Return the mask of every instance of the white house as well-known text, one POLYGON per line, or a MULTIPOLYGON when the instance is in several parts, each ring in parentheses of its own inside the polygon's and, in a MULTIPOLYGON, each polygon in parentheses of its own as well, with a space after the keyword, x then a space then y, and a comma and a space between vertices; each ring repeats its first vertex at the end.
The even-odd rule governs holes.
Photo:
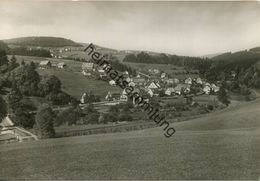
POLYGON ((39 69, 43 69, 50 68, 52 65, 50 61, 48 60, 46 61, 41 61, 39 64, 39 69))
POLYGON ((147 88, 146 87, 145 92, 146 92, 151 96, 149 97, 153 97, 154 93, 152 90, 153 89, 147 88))
POLYGON ((196 83, 199 84, 203 84, 202 80, 199 76, 196 80, 196 83))
POLYGON ((10 118, 8 114, 2 121, 0 124, 1 127, 5 128, 6 127, 10 127, 14 126, 14 124, 10 118))
POLYGON ((116 84, 116 82, 114 80, 110 80, 109 83, 111 86, 115 86, 116 84))
POLYGON ((62 68, 66 67, 66 64, 63 62, 61 62, 57 64, 57 68, 64 69, 62 68))
POLYGON ((173 84, 174 82, 174 80, 172 79, 167 79, 164 81, 168 84, 173 84))
POLYGON ((84 93, 81 98, 80 101, 83 105, 85 102, 86 93, 84 93))
POLYGON ((174 88, 170 87, 171 88, 167 88, 165 92, 165 94, 169 96, 174 92, 175 92, 174 88))
POLYGON ((5 134, 12 133, 12 130, 14 126, 14 124, 8 114, 1 122, 0 125, 0 134, 5 134))
POLYGON ((210 94, 211 88, 209 85, 205 85, 203 89, 203 92, 206 94, 210 94))
POLYGON ((161 75, 161 79, 164 79, 166 77, 166 73, 162 73, 161 75))
POLYGON ((127 93, 126 93, 125 89, 124 89, 121 94, 120 97, 120 101, 125 101, 125 103, 128 99, 127 93))
POLYGON ((91 73, 89 72, 87 72, 83 70, 82 73, 83 75, 87 76, 91 76, 91 73))
POLYGON ((219 91, 220 87, 216 86, 213 82, 211 85, 211 87, 212 91, 216 93, 217 92, 219 91))
POLYGON ((112 92, 108 92, 108 93, 105 98, 105 99, 109 101, 113 101, 120 100, 121 96, 121 94, 117 92, 111 93, 112 92))
POLYGON ((135 87, 135 83, 132 81, 130 81, 128 85, 128 86, 135 87))
POLYGON ((124 79, 128 82, 131 82, 133 80, 129 77, 127 77, 124 79))
POLYGON ((189 76, 189 78, 185 79, 185 84, 190 84, 191 86, 192 82, 192 80, 189 76))
POLYGON ((180 83, 179 79, 175 78, 173 80, 175 84, 179 84, 180 83))
POLYGON ((154 74, 159 74, 161 72, 157 69, 155 69, 153 70, 154 74))
POLYGON ((160 88, 160 87, 159 83, 153 82, 151 82, 150 85, 147 86, 148 89, 156 89, 160 88))

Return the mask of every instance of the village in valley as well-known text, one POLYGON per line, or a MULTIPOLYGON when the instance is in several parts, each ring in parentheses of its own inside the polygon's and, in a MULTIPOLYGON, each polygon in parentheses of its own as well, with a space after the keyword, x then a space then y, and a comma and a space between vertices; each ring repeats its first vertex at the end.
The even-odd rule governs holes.
MULTIPOLYGON (((161 98, 159 97, 170 99, 178 99, 178 97, 191 97, 203 95, 215 95, 219 90, 219 86, 220 82, 210 83, 203 79, 199 77, 198 72, 195 72, 198 74, 192 78, 187 74, 181 79, 175 78, 174 74, 168 74, 159 69, 153 68, 155 69, 149 69, 143 70, 145 73, 137 71, 135 76, 130 75, 128 71, 120 72, 124 75, 124 79, 130 84, 127 85, 134 87, 137 92, 143 91, 148 96, 145 98, 150 98, 154 97, 161 98)), ((115 80, 111 80, 106 73, 104 67, 100 67, 91 61, 82 62, 82 75, 88 78, 106 81, 110 86, 118 86, 115 80)), ((128 97, 125 90, 115 92, 108 91, 105 97, 105 101, 116 101, 120 103, 128 101, 128 97)), ((50 63, 52 62, 47 60, 39 62, 39 69, 45 69, 52 68, 65 69, 67 65, 63 62, 56 63, 50 63)), ((80 103, 84 104, 84 97, 87 93, 83 93, 80 103)), ((67 49, 63 49, 58 52, 67 51, 67 49)), ((61 56, 54 56, 53 54, 53 58, 58 58, 61 56)))
MULTIPOLYGON (((37 93, 33 96, 25 96, 21 99, 26 99, 35 109, 28 110, 28 115, 35 116, 37 107, 40 106, 38 102, 51 105, 52 110, 55 112, 55 119, 59 120, 54 125, 55 132, 62 137, 65 135, 92 134, 92 129, 97 129, 99 133, 118 125, 128 127, 127 129, 142 129, 142 127, 151 127, 155 126, 142 109, 138 108, 137 100, 128 96, 125 90, 120 88, 115 81, 108 76, 105 70, 105 66, 99 66, 90 59, 86 57, 84 50, 84 46, 66 46, 61 48, 43 47, 31 47, 23 50, 30 54, 31 52, 42 53, 47 57, 42 57, 14 55, 8 57, 20 64, 20 69, 30 65, 41 78, 40 87, 44 84, 48 85, 48 91, 56 87, 60 90, 55 90, 57 95, 47 95, 44 99, 40 98, 44 94, 50 93, 37 93), (116 117, 114 112, 121 112, 116 117), (81 130, 83 125, 85 131, 78 131, 81 130), (102 124, 105 128, 99 128, 102 124)), ((160 113, 166 117, 171 123, 187 120, 225 108, 228 104, 224 103, 219 100, 218 93, 222 84, 222 81, 209 81, 199 73, 201 71, 183 65, 183 63, 177 65, 169 64, 163 64, 135 62, 126 62, 127 56, 151 55, 155 57, 152 61, 158 61, 163 57, 170 57, 170 55, 158 54, 147 52, 141 52, 114 50, 98 47, 96 51, 102 51, 105 55, 113 68, 119 72, 129 84, 145 101, 160 109, 160 113)), ((5 129, 9 130, 8 125, 12 128, 14 124, 12 121, 14 113, 10 113, 4 120, 9 120, 8 124, 4 124, 5 129)), ((236 76, 236 72, 232 71, 228 76, 228 80, 232 83, 236 76)), ((32 131, 34 136, 25 134, 25 135, 34 139, 38 133, 32 131)), ((28 128, 21 125, 21 129, 28 128)), ((21 137, 17 140, 26 140, 21 137)), ((191 58, 188 63, 194 61, 191 58)), ((28 126, 31 130, 32 125, 28 126)))
POLYGON ((16 1, 0 0, 0 126, 0 180, 162 180, 260 180, 260 156, 259 152, 260 134, 260 44, 259 36, 260 20, 259 2, 249 1, 208 2, 135 1, 80 1, 76 0, 42 1, 22 0, 16 1))

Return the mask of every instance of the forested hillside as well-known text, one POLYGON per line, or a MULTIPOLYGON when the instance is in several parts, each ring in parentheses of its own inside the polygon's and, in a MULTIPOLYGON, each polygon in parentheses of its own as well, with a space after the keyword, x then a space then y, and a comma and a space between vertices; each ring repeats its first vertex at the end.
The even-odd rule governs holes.
POLYGON ((207 78, 211 80, 218 79, 216 80, 227 79, 233 74, 233 78, 237 83, 238 84, 244 84, 249 87, 251 87, 260 88, 260 71, 257 65, 259 64, 260 58, 260 54, 256 53, 252 51, 248 51, 244 50, 246 51, 241 51, 233 53, 227 53, 217 56, 212 59, 213 61, 210 69, 206 75, 207 78))

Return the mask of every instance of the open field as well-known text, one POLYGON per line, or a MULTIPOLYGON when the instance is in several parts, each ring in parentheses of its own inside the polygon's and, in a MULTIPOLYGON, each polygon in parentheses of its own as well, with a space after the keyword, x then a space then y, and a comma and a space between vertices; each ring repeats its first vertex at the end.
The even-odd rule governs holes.
MULTIPOLYGON (((29 62, 41 63, 39 62, 44 61, 49 60, 51 63, 56 64, 62 62, 64 62, 67 66, 66 70, 70 70, 74 72, 81 72, 82 62, 70 60, 64 59, 48 58, 40 57, 24 56, 18 56, 18 55, 16 56, 18 63, 21 63, 23 59, 25 63, 31 63, 29 62)), ((10 55, 9 59, 11 57, 10 55)))
POLYGON ((63 69, 54 68, 41 70, 42 69, 37 69, 40 75, 54 75, 58 77, 61 81, 62 83, 62 89, 66 92, 75 97, 79 99, 82 95, 84 92, 91 91, 96 95, 100 96, 100 97, 103 101, 108 91, 115 92, 120 92, 123 90, 119 87, 110 85, 106 82, 89 77, 86 77, 81 74, 81 70, 82 62, 78 62, 76 61, 63 59, 45 58, 38 57, 20 56, 16 56, 19 63, 23 60, 27 63, 33 62, 38 63, 45 60, 50 60, 51 62, 56 64, 60 62, 63 62, 67 64, 67 68, 63 69))
POLYGON ((140 63, 122 62, 125 64, 130 66, 139 71, 144 72, 148 70, 149 69, 159 69, 159 70, 167 73, 172 75, 172 77, 180 79, 184 79, 189 77, 194 78, 200 77, 199 76, 198 74, 190 73, 184 73, 187 71, 184 68, 184 67, 172 65, 170 64, 150 64, 140 63))
POLYGON ((0 179, 251 179, 258 180, 260 177, 260 149, 259 145, 260 137, 260 100, 246 103, 217 112, 204 117, 189 121, 176 123, 174 125, 177 131, 172 137, 168 139, 164 137, 162 128, 156 128, 130 132, 101 135, 97 135, 52 139, 28 143, 18 143, 5 145, 0 148, 0 162, 2 166, 0 170, 0 179))
POLYGON ((75 73, 70 71, 55 69, 47 69, 43 70, 38 70, 39 74, 42 75, 54 75, 58 77, 61 80, 62 84, 62 88, 64 91, 77 98, 80 98, 83 94, 84 92, 91 91, 96 95, 100 96, 101 99, 104 99, 108 91, 115 92, 121 92, 122 90, 120 87, 114 86, 109 85, 108 83, 100 80, 96 80, 90 77, 86 77, 84 76, 80 73, 75 73))

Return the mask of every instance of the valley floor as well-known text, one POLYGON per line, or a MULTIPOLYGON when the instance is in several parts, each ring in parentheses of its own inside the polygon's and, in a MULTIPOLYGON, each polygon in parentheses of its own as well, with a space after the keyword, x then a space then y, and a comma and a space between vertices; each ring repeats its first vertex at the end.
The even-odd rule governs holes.
POLYGON ((254 101, 235 106, 222 111, 213 113, 201 118, 173 124, 177 131, 171 138, 164 138, 162 128, 155 128, 131 132, 63 138, 44 140, 32 142, 2 145, 0 148, 0 179, 208 179, 248 179, 259 180, 260 176, 260 109, 260 100, 254 101))

